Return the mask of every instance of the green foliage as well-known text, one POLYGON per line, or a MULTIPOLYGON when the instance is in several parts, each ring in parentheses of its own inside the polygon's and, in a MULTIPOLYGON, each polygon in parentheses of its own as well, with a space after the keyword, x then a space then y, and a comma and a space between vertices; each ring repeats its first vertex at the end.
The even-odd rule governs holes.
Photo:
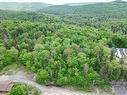
POLYGON ((28 93, 27 89, 25 85, 17 85, 13 87, 11 91, 10 91, 8 95, 28 95, 28 93))
POLYGON ((36 77, 36 81, 41 84, 48 84, 49 80, 49 75, 47 71, 46 70, 42 70, 38 72, 36 77))
MULTIPOLYGON (((127 20, 123 17, 121 17, 122 11, 119 11, 118 14, 113 14, 115 9, 113 8, 118 8, 117 4, 121 6, 122 8, 118 10, 123 10, 122 4, 124 7, 126 4, 115 2, 111 3, 101 4, 96 4, 85 6, 86 5, 72 7, 73 6, 68 6, 64 9, 64 6, 60 7, 63 8, 61 11, 69 12, 71 14, 63 16, 59 18, 54 16, 50 16, 39 12, 20 12, 0 11, 0 69, 3 69, 4 67, 13 63, 20 64, 24 65, 27 69, 32 71, 37 74, 36 77, 36 81, 39 83, 48 85, 51 84, 61 86, 74 86, 80 88, 84 88, 92 86, 100 86, 102 87, 108 84, 106 83, 113 80, 126 80, 127 74, 126 76, 127 69, 123 68, 122 64, 118 64, 114 59, 111 54, 111 48, 127 48, 126 28, 127 20), (112 14, 108 13, 105 7, 110 10, 113 4, 112 14), (102 13, 98 15, 98 11, 102 13), (103 8, 99 8, 103 6, 103 8), (71 8, 73 9, 67 9, 71 8)), ((56 6, 56 8, 59 7, 61 6, 56 6)))
MULTIPOLYGON (((36 80, 37 82, 42 84, 46 84, 46 85, 51 83, 55 85, 63 86, 68 85, 84 88, 91 85, 104 85, 106 80, 105 79, 110 77, 110 74, 105 73, 108 71, 108 65, 106 64, 110 64, 110 50, 107 46, 111 44, 117 46, 115 43, 116 40, 112 39, 114 36, 119 34, 119 39, 123 40, 124 36, 124 35, 117 33, 113 35, 109 36, 107 36, 113 33, 107 29, 98 29, 87 27, 83 28, 79 26, 70 25, 62 24, 43 24, 34 22, 24 21, 23 22, 17 21, 19 22, 13 21, 3 21, 5 22, 0 22, 2 23, 0 27, 3 27, 0 34, 2 38, 1 39, 1 44, 4 46, 1 46, 1 68, 2 68, 12 63, 20 63, 24 65, 27 69, 31 70, 37 74, 36 80), (95 81, 95 83, 92 82, 95 81)), ((125 46, 125 42, 119 44, 125 46)), ((113 69, 112 67, 111 70, 113 69)))
POLYGON ((117 47, 122 48, 127 48, 127 42, 126 35, 122 35, 121 37, 121 34, 116 34, 118 35, 113 35, 112 38, 112 44, 111 42, 112 46, 111 44, 112 47, 116 47, 119 48, 117 47))
POLYGON ((27 85, 18 84, 14 85, 15 86, 11 89, 12 90, 8 92, 7 95, 40 95, 40 93, 37 89, 27 85))
POLYGON ((123 69, 122 66, 117 63, 118 62, 112 61, 110 65, 109 63, 108 70, 108 76, 109 80, 119 80, 121 76, 122 70, 123 69))
POLYGON ((73 23, 76 19, 76 21, 79 21, 78 18, 82 19, 84 21, 87 19, 95 20, 97 17, 99 21, 104 20, 102 19, 106 20, 112 18, 112 19, 117 18, 125 18, 126 16, 126 12, 127 14, 126 10, 127 6, 126 7, 127 3, 127 2, 121 1, 123 2, 119 2, 113 1, 115 2, 103 3, 89 4, 87 5, 83 4, 85 5, 80 5, 80 4, 76 6, 67 5, 51 6, 47 7, 49 8, 42 9, 48 13, 58 15, 60 15, 65 18, 69 19, 73 19, 73 23), (79 17, 80 16, 82 17, 79 17))
MULTIPOLYGON (((23 26, 28 25, 30 28, 29 22, 26 21, 28 21, 41 23, 39 22, 44 23, 46 23, 47 24, 56 22, 59 23, 61 22, 58 17, 47 15, 49 14, 37 12, 23 11, 25 12, 17 11, 8 11, 0 10, 0 20, 1 20, 0 23, 3 23, 1 21, 10 20, 16 21, 15 23, 16 24, 16 22, 23 21, 24 21, 28 22, 21 25, 21 26, 17 27, 17 31, 19 29, 23 29, 24 31, 24 27, 23 26)), ((14 23, 13 24, 10 22, 12 21, 8 22, 8 24, 11 24, 14 25, 14 23)))

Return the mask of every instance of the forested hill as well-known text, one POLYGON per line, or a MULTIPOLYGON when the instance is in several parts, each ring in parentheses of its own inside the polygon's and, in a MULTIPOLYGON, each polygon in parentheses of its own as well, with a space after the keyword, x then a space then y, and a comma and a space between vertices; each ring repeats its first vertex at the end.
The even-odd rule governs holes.
POLYGON ((52 14, 65 16, 69 16, 70 18, 76 16, 76 17, 79 16, 84 18, 88 17, 86 18, 91 17, 100 17, 98 18, 102 17, 105 18, 103 17, 110 18, 122 18, 127 17, 127 2, 123 1, 118 1, 120 0, 112 2, 106 3, 98 3, 94 4, 82 5, 77 6, 63 5, 55 6, 51 6, 43 10, 46 12, 52 14))
MULTIPOLYGON (((40 11, 33 12, 29 11, 25 12, 17 11, 8 11, 0 10, 0 71, 6 67, 13 64, 23 65, 28 70, 32 72, 36 73, 36 81, 41 84, 61 86, 67 87, 70 86, 85 90, 86 88, 95 86, 102 87, 106 87, 110 81, 116 81, 121 81, 119 80, 127 81, 127 64, 120 56, 120 61, 117 61, 111 48, 127 48, 127 3, 122 1, 117 1, 115 2, 105 3, 101 3, 78 6, 74 6, 64 5, 56 6, 45 8, 40 11), (52 14, 54 15, 45 14, 44 12, 52 14), (81 27, 79 24, 85 25, 81 27), (101 27, 95 27, 95 25, 99 26, 101 27), (75 25, 70 23, 75 23, 75 25)), ((12 4, 8 3, 8 6, 18 6, 18 4, 12 4)))
POLYGON ((50 6, 50 4, 40 3, 24 3, 10 2, 0 2, 0 9, 3 10, 16 10, 21 11, 19 10, 24 11, 29 11, 27 10, 31 11, 34 11, 42 9, 46 7, 50 6))
MULTIPOLYGON (((81 5, 81 4, 74 6, 68 5, 64 5, 50 6, 46 8, 42 9, 42 13, 43 12, 50 14, 56 15, 61 17, 63 22, 69 23, 72 24, 77 24, 83 26, 89 26, 97 28, 101 26, 114 25, 113 23, 115 22, 115 25, 117 20, 118 21, 127 21, 125 20, 127 17, 127 2, 125 1, 120 0, 116 0, 116 1, 105 3, 97 3, 85 5, 81 5), (111 24, 107 24, 108 21, 111 24)), ((118 26, 120 25, 117 25, 117 27, 118 26)), ((117 23, 119 24, 121 23, 117 23)))
POLYGON ((0 2, 0 9, 3 10, 10 10, 27 11, 39 11, 48 13, 62 16, 66 16, 66 18, 74 18, 74 19, 79 17, 84 19, 85 18, 92 18, 90 17, 95 18, 95 17, 97 18, 101 18, 105 19, 109 18, 113 19, 120 18, 126 18, 127 16, 127 2, 119 0, 116 1, 107 3, 81 3, 73 4, 57 5, 53 5, 42 3, 24 3, 10 2, 6 3, 8 2, 0 2))
POLYGON ((8 11, 0 10, 0 19, 1 21, 6 20, 8 20, 19 21, 17 20, 24 21, 38 22, 45 23, 53 23, 57 22, 57 23, 61 21, 57 18, 58 17, 48 15, 48 14, 37 12, 33 12, 25 11, 27 12, 15 11, 8 11))

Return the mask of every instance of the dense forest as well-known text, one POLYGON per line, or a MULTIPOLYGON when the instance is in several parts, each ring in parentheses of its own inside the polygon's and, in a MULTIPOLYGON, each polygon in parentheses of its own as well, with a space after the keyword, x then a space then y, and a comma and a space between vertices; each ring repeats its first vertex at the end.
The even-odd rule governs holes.
POLYGON ((77 24, 81 26, 89 26, 97 28, 103 25, 104 27, 108 25, 110 26, 111 25, 118 24, 115 22, 113 21, 126 21, 127 15, 127 2, 119 0, 116 1, 107 3, 99 3, 84 5, 78 5, 80 6, 76 5, 77 6, 64 5, 50 6, 47 8, 42 9, 42 11, 46 12, 46 13, 55 15, 56 16, 60 16, 62 20, 62 21, 72 24, 77 24), (110 24, 112 23, 108 24, 106 23, 110 23, 108 22, 113 22, 115 23, 110 24))
POLYGON ((13 11, 1 10, 0 13, 0 70, 9 65, 14 63, 23 65, 29 70, 36 73, 36 81, 41 84, 50 85, 50 84, 60 86, 71 86, 80 88, 84 88, 92 86, 96 86, 103 87, 109 84, 110 81, 127 80, 127 67, 123 66, 124 62, 117 62, 115 58, 111 52, 111 48, 127 48, 127 12, 126 8, 127 3, 122 1, 115 1, 115 2, 100 4, 101 3, 95 4, 86 5, 78 6, 52 6, 35 12, 27 11, 28 12, 20 11, 13 11))

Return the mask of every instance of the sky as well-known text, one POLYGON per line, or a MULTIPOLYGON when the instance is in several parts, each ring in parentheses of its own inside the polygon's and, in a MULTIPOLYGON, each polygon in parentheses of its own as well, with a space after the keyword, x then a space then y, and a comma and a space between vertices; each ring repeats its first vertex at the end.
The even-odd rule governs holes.
POLYGON ((0 0, 0 2, 41 2, 51 4, 57 5, 69 3, 74 3, 87 2, 110 2, 115 0, 0 0))

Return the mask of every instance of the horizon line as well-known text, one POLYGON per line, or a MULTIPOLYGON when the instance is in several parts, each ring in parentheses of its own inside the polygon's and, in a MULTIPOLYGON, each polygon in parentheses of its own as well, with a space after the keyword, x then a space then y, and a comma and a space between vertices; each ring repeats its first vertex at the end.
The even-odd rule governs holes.
MULTIPOLYGON (((52 4, 44 2, 37 1, 33 2, 35 1, 28 2, 30 1, 25 2, 25 1, 22 2, 18 1, 20 2, 16 1, 0 1, 0 3, 39 3, 52 5, 63 5, 72 4, 85 3, 107 3, 117 1, 115 0, 106 2, 101 1, 97 2, 99 1, 93 2, 75 2, 69 3, 57 4, 52 4)), ((125 0, 123 0, 123 1, 124 1, 125 0)))

